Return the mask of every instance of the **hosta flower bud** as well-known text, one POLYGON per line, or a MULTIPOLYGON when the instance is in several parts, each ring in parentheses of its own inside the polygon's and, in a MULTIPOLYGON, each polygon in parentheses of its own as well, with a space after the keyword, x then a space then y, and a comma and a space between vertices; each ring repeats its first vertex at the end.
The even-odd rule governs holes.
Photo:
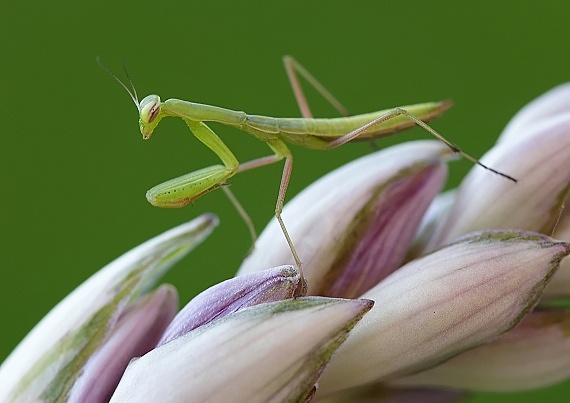
POLYGON ((462 183, 458 191, 457 199, 444 222, 439 226, 430 242, 430 249, 446 244, 458 236, 473 231, 488 228, 515 228, 551 234, 558 220, 570 186, 570 114, 564 114, 541 122, 528 128, 532 132, 522 137, 518 142, 500 142, 484 156, 483 161, 488 165, 503 172, 507 172, 518 179, 517 184, 480 169, 473 169, 462 183))
POLYGON ((66 401, 70 403, 75 402, 101 402, 109 400, 130 360, 134 357, 138 357, 153 349, 169 323, 176 314, 178 307, 177 291, 171 286, 163 285, 153 293, 134 304, 130 305, 120 317, 111 334, 100 349, 93 354, 83 369, 78 379, 73 386, 66 401))
POLYGON ((282 301, 259 305, 239 311, 194 330, 163 345, 131 363, 110 402, 152 401, 169 402, 193 401, 231 402, 263 402, 304 401, 314 393, 314 386, 324 366, 355 324, 372 307, 372 302, 367 300, 346 300, 313 297, 282 301))
MULTIPOLYGON (((303 262, 310 294, 344 297, 357 297, 400 266, 405 256, 424 212, 443 184, 447 173, 443 158, 451 152, 444 144, 434 141, 417 141, 392 147, 359 159, 332 172, 310 186, 288 203, 282 216, 291 237, 303 262)), ((274 219, 259 238, 254 252, 245 260, 240 269, 240 273, 249 272, 286 263, 292 263, 292 256, 277 223, 274 219)))
POLYGON ((146 242, 113 261, 86 281, 56 306, 26 337, 2 364, 0 371, 0 401, 34 401, 39 399, 54 400, 65 399, 91 356, 103 346, 129 302, 152 287, 158 278, 164 274, 169 268, 202 241, 218 223, 214 215, 203 215, 190 222, 172 229, 146 242))
MULTIPOLYGON (((551 281, 546 288, 543 294, 544 297, 569 298, 570 296, 570 258, 566 258, 561 261, 560 267, 554 275, 551 281)), ((557 224, 556 229, 553 235, 554 238, 570 242, 570 209, 567 204, 557 224)))
POLYGON ((554 88, 529 103, 520 110, 510 121, 499 138, 497 142, 512 141, 517 141, 521 138, 532 132, 529 128, 536 124, 540 124, 541 121, 550 119, 559 115, 565 114, 570 112, 570 83, 565 83, 554 88))
POLYGON ((193 298, 176 316, 164 333, 159 343, 163 344, 213 320, 253 305, 282 300, 304 295, 306 288, 300 276, 299 270, 293 266, 283 266, 238 276, 215 285, 193 298))
POLYGON ((496 340, 463 353, 436 367, 396 381, 397 385, 417 385, 444 386, 475 391, 500 392, 514 392, 546 387, 570 377, 570 310, 554 310, 552 311, 535 311, 528 316, 514 329, 496 340))
POLYGON ((362 296, 375 301, 375 306, 362 322, 356 327, 324 373, 320 383, 323 394, 406 374, 435 365, 465 350, 489 341, 517 324, 536 303, 544 287, 563 257, 570 253, 570 245, 539 234, 511 231, 493 231, 472 234, 458 240, 453 244, 407 264, 362 296))

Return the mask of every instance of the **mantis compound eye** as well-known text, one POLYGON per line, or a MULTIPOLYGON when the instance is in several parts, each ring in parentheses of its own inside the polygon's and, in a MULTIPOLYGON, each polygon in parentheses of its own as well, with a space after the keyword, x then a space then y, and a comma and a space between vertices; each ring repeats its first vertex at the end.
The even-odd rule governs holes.
POLYGON ((160 97, 156 95, 149 95, 143 99, 140 103, 140 117, 141 121, 147 124, 151 123, 157 117, 160 112, 160 97))

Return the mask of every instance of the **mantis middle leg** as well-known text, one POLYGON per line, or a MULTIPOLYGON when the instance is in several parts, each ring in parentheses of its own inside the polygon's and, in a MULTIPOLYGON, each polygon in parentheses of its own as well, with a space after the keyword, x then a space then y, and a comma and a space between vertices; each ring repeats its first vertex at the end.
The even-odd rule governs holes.
POLYGON ((285 237, 296 264, 302 274, 302 263, 297 253, 292 240, 287 230, 281 215, 292 170, 293 158, 290 151, 283 141, 276 139, 267 141, 268 146, 274 151, 274 155, 264 157, 241 164, 238 169, 238 172, 241 172, 252 169, 271 164, 279 161, 285 159, 284 166, 275 208, 275 216, 285 237))

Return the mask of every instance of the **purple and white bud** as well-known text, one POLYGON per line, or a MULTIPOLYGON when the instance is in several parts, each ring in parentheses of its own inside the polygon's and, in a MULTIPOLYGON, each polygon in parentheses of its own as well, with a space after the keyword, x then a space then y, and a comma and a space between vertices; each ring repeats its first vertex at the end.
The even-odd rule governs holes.
POLYGON ((551 234, 559 218, 570 187, 570 114, 564 114, 545 120, 527 128, 531 131, 515 142, 507 141, 497 144, 483 158, 484 163, 517 178, 518 182, 514 183, 503 178, 480 169, 473 169, 463 181, 458 190, 457 199, 447 217, 438 227, 428 246, 428 250, 432 250, 443 245, 464 234, 478 230, 496 228, 514 228, 551 234))
POLYGON ((144 356, 130 363, 110 402, 143 401, 177 402, 184 401, 248 401, 305 401, 314 394, 315 384, 323 368, 354 326, 371 307, 373 303, 368 300, 346 300, 316 297, 308 297, 263 304, 244 309, 196 329, 153 350, 144 356))
POLYGON ((470 234, 448 246, 404 266, 362 296, 375 301, 375 306, 356 327, 323 374, 320 383, 322 395, 365 384, 390 379, 424 369, 444 361, 461 352, 489 341, 515 326, 536 304, 548 280, 557 268, 561 259, 570 253, 570 245, 538 234, 515 231, 497 231, 470 234))
MULTIPOLYGON (((416 141, 395 146, 356 160, 330 173, 311 185, 286 205, 282 216, 299 255, 303 262, 309 295, 323 295, 350 298, 357 297, 399 267, 403 261, 425 211, 444 183, 447 173, 444 161, 451 151, 443 144, 435 141, 416 141)), ((291 253, 276 220, 272 220, 257 241, 255 250, 243 263, 239 272, 246 273, 286 263, 293 263, 291 253)))
POLYGON ((131 305, 122 313, 111 333, 104 343, 102 347, 91 356, 71 390, 66 402, 105 402, 109 400, 131 359, 145 354, 154 348, 166 328, 175 315, 178 309, 178 294, 174 287, 167 285, 163 285, 151 294, 131 305))
POLYGON ((523 107, 510 121, 499 138, 497 142, 512 141, 517 141, 533 131, 528 129, 536 124, 540 124, 544 120, 549 120, 560 115, 570 113, 570 83, 565 83, 554 88, 535 99, 523 107))
POLYGON ((0 401, 34 401, 48 395, 53 401, 65 398, 87 364, 91 356, 103 347, 131 300, 149 290, 165 272, 209 235, 218 222, 214 215, 204 215, 187 223, 174 228, 134 248, 106 266, 88 279, 63 300, 44 317, 0 366, 0 401))
POLYGON ((301 278, 299 270, 293 266, 283 266, 241 275, 212 286, 192 299, 176 316, 165 331, 158 345, 161 345, 185 334, 198 327, 237 311, 255 305, 303 296, 306 289, 306 286, 301 278))
POLYGON ((551 311, 536 311, 527 316, 516 328, 489 343, 467 351, 434 368, 394 381, 397 385, 416 386, 420 385, 458 388, 466 390, 482 392, 518 392, 546 387, 564 380, 570 377, 570 310, 553 310, 551 311))

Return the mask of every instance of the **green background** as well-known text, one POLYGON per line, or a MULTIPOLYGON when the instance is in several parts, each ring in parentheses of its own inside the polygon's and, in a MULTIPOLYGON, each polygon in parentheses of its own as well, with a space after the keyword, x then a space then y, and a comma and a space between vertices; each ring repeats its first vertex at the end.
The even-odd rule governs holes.
MULTIPOLYGON (((566 0, 540 3, 481 1, 382 2, 378 1, 200 2, 101 1, 95 2, 20 2, 3 0, 0 4, 0 262, 0 362, 52 306, 106 263, 145 240, 205 212, 215 212, 222 221, 211 237, 170 273, 165 280, 178 286, 183 303, 208 286, 234 274, 251 242, 246 228, 221 191, 210 194, 184 210, 155 209, 146 202, 145 191, 159 182, 217 162, 217 158, 193 138, 181 121, 165 120, 151 140, 143 143, 138 129, 137 111, 126 93, 96 64, 96 56, 119 75, 124 60, 141 96, 151 93, 273 116, 299 116, 281 61, 282 54, 293 54, 355 114, 404 104, 452 98, 456 106, 433 126, 474 155, 481 155, 493 142, 510 117, 526 102, 570 77, 570 7, 566 0)), ((239 175, 231 187, 251 215, 259 232, 272 216, 281 169, 279 164, 239 175)), ((364 143, 325 152, 291 147, 296 161, 288 196, 292 196, 327 171, 370 151, 364 143)), ((269 148, 247 135, 229 128, 212 125, 242 162, 268 154, 269 148)), ((570 382, 549 389, 515 396, 481 394, 475 401, 539 401, 570 392, 570 382)), ((335 111, 311 91, 307 91, 316 116, 335 116, 335 111)), ((471 165, 463 161, 453 163, 450 186, 455 186, 471 165)), ((418 129, 377 143, 383 146, 426 135, 418 129)))

